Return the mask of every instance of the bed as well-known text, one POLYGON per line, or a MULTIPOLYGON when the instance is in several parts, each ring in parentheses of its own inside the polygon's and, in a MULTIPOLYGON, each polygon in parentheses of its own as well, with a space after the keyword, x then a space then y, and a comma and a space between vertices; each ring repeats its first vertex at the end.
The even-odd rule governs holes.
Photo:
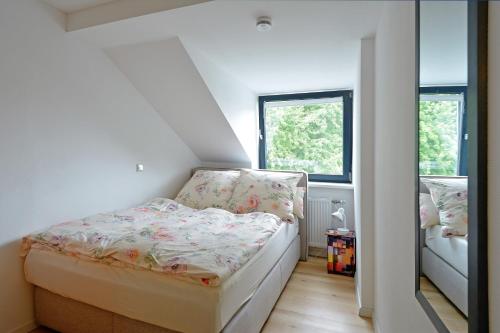
MULTIPOLYGON (((443 225, 435 225, 431 227, 421 231, 421 249, 422 253, 421 260, 421 271, 466 317, 468 314, 468 285, 467 238, 464 236, 457 236, 446 238, 442 236, 443 225)), ((423 183, 420 183, 420 193, 429 193, 429 191, 423 183)))
MULTIPOLYGON (((27 280, 35 286, 35 311, 37 323, 64 332, 259 332, 282 291, 298 260, 307 258, 307 225, 304 219, 298 219, 293 223, 281 223, 262 247, 246 262, 231 275, 209 286, 145 270, 124 266, 90 261, 34 247, 28 252, 25 262, 25 275, 27 280)), ((307 189, 307 175, 301 173, 299 185, 307 189)), ((304 202, 307 203, 307 191, 304 195, 304 202)), ((304 211, 308 210, 305 203, 304 211)), ((205 276, 201 281, 207 281, 205 276)))

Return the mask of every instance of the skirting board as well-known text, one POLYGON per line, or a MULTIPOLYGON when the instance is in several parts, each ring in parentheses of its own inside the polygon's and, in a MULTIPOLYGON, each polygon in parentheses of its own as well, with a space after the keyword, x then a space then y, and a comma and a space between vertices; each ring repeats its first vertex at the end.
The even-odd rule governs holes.
POLYGON ((373 314, 373 310, 372 308, 364 307, 359 307, 358 310, 358 315, 362 317, 368 318, 372 318, 373 314))
POLYGON ((361 297, 359 289, 359 284, 358 286, 359 280, 357 279, 355 280, 356 284, 355 292, 356 294, 356 303, 358 310, 358 314, 360 317, 371 318, 373 317, 373 308, 364 306, 362 304, 361 297))
POLYGON ((377 333, 382 333, 382 332, 379 325, 376 315, 375 311, 374 313, 373 311, 372 317, 372 321, 374 329, 374 332, 377 333))
POLYGON ((29 332, 34 329, 38 327, 34 321, 31 321, 21 326, 10 331, 8 332, 11 333, 25 333, 29 332))
POLYGON ((319 248, 317 247, 309 246, 309 256, 314 257, 328 258, 327 257, 327 252, 326 247, 319 248))

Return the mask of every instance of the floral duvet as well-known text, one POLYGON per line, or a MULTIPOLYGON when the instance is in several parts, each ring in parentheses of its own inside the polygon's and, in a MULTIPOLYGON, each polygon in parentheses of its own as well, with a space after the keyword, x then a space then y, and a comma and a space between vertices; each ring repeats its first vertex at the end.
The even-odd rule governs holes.
POLYGON ((107 264, 148 270, 173 276, 209 286, 217 286, 240 268, 262 248, 279 227, 282 222, 278 217, 272 214, 258 212, 238 215, 224 210, 212 208, 198 210, 187 207, 169 199, 157 198, 141 206, 125 210, 91 216, 83 219, 65 222, 28 236, 23 239, 23 255, 27 255, 31 247, 59 252, 63 254, 107 264))

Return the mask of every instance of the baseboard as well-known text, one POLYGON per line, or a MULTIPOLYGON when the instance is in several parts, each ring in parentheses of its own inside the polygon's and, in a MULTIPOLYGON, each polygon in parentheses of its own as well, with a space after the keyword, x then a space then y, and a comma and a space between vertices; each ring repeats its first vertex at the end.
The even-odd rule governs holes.
POLYGON ((361 301, 361 297, 360 292, 358 286, 358 284, 356 284, 355 292, 356 294, 356 300, 358 311, 358 315, 362 317, 368 318, 372 318, 373 314, 373 308, 363 306, 361 301))
POLYGON ((327 251, 325 247, 320 248, 318 247, 309 246, 308 251, 309 256, 316 257, 327 258, 327 251))
POLYGON ((358 315, 362 317, 368 318, 372 318, 373 314, 373 310, 372 308, 364 307, 359 307, 358 310, 358 315))
POLYGON ((27 333, 39 326, 33 321, 31 321, 10 331, 7 333, 27 333))
POLYGON ((373 311, 372 316, 372 320, 374 331, 376 333, 380 333, 382 332, 379 325, 375 311, 373 311))

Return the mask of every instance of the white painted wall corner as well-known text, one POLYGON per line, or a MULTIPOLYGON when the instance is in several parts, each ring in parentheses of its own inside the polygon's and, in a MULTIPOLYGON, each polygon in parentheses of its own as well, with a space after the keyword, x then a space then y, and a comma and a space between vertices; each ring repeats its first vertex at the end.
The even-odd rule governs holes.
POLYGON ((38 326, 34 321, 30 321, 16 328, 9 332, 7 333, 27 333, 38 327, 38 326))

